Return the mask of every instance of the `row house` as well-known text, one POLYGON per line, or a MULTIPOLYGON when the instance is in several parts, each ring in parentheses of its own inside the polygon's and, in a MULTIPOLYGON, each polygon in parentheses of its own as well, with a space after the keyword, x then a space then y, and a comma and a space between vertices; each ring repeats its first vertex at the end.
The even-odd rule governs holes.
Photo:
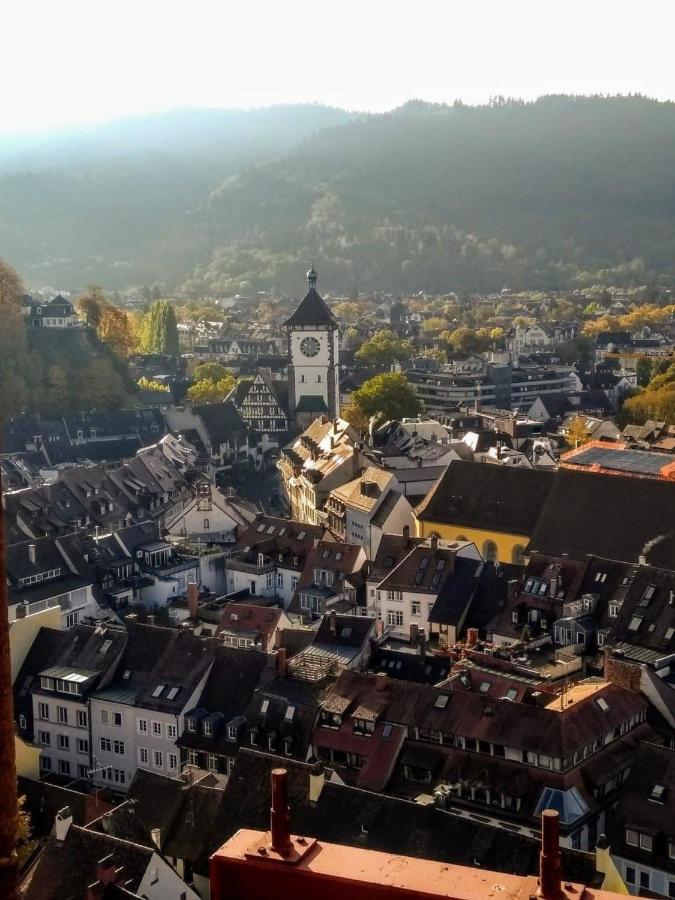
MULTIPOLYGON (((178 742, 184 765, 193 769, 209 771, 224 780, 232 771, 239 746, 243 744, 256 745, 255 739, 251 739, 250 732, 254 725, 245 715, 253 694, 258 685, 272 679, 277 669, 270 667, 270 656, 259 650, 236 649, 232 646, 220 645, 214 650, 213 663, 207 679, 189 707, 184 712, 180 738, 178 742)), ((276 667, 275 657, 271 658, 276 667)))
POLYGON ((253 503, 233 495, 233 491, 224 494, 208 481, 204 480, 198 482, 193 489, 192 499, 186 501, 182 509, 172 516, 165 519, 166 535, 176 540, 187 540, 193 543, 212 544, 230 544, 236 542, 238 534, 245 530, 255 519, 258 513, 257 507, 253 503))
POLYGON ((90 781, 92 773, 93 757, 91 707, 91 693, 111 682, 125 646, 127 633, 124 629, 99 626, 78 625, 67 631, 40 628, 15 681, 15 712, 18 736, 40 748, 40 772, 44 775, 56 774, 72 780, 90 781))
POLYGON ((314 421, 300 436, 283 448, 278 464, 283 492, 288 502, 293 519, 311 524, 325 524, 329 518, 324 506, 332 490, 354 479, 369 462, 358 434, 348 422, 338 418, 332 421, 323 416, 314 421))
POLYGON ((281 646, 284 629, 292 627, 292 622, 282 609, 241 603, 228 603, 222 611, 216 630, 216 636, 221 639, 225 646, 259 650, 263 652, 274 652, 281 646))
POLYGON ((139 624, 130 620, 126 645, 110 682, 90 694, 90 709, 93 783, 100 786, 108 785, 121 792, 127 790, 138 768, 176 777, 181 771, 180 751, 177 744, 184 727, 184 713, 192 708, 204 685, 213 664, 216 646, 188 631, 139 624))
POLYGON ((447 542, 434 537, 421 541, 410 541, 406 531, 400 540, 388 535, 382 543, 367 581, 368 613, 381 620, 386 630, 393 636, 405 639, 416 639, 421 632, 442 646, 453 645, 463 627, 481 572, 482 560, 474 544, 466 541, 447 542))
POLYGON ((367 563, 366 554, 362 546, 326 540, 320 540, 308 555, 307 561, 298 583, 288 611, 301 616, 305 622, 316 622, 327 612, 333 609, 341 612, 353 610, 364 605, 365 599, 365 582, 367 563))
POLYGON ((563 845, 588 850, 606 827, 606 812, 615 804, 620 787, 629 775, 637 741, 654 735, 645 721, 647 704, 638 695, 597 679, 577 684, 562 695, 542 691, 536 686, 522 690, 504 685, 503 681, 483 679, 477 690, 451 690, 389 679, 383 671, 375 676, 343 671, 322 705, 312 740, 313 753, 334 767, 345 782, 376 791, 387 790, 401 796, 429 795, 440 807, 521 833, 536 833, 542 809, 559 809, 563 845))
POLYGON ((369 664, 378 635, 378 624, 374 618, 360 615, 339 614, 333 609, 322 617, 309 645, 294 655, 288 662, 288 672, 294 679, 310 682, 319 682, 346 669, 363 669, 369 664))
POLYGON ((278 599, 285 610, 289 607, 297 588, 309 556, 319 540, 323 539, 327 533, 324 527, 271 516, 258 514, 256 518, 240 536, 225 562, 226 570, 227 594, 234 594, 245 590, 252 595, 278 599))
POLYGON ((383 533, 400 533, 404 526, 410 527, 413 522, 412 507, 401 491, 397 479, 393 473, 374 466, 367 466, 357 478, 332 490, 327 498, 325 509, 328 515, 328 526, 339 539, 354 543, 360 543, 365 549, 369 559, 375 558, 383 533))
POLYGON ((92 534, 111 531, 148 518, 160 520, 181 506, 190 496, 189 485, 184 475, 165 454, 159 444, 140 451, 135 457, 116 469, 107 470, 102 466, 75 466, 60 472, 57 482, 3 494, 3 508, 7 524, 8 543, 47 536, 56 537, 78 531, 92 534))
POLYGON ((87 618, 98 618, 102 614, 96 574, 82 553, 77 536, 52 539, 44 538, 14 543, 7 547, 5 560, 8 595, 8 611, 10 623, 52 608, 60 610, 62 627, 69 628, 87 618))
POLYGON ((192 582, 199 582, 200 563, 198 557, 181 551, 173 544, 163 539, 157 522, 149 521, 126 527, 96 539, 94 560, 101 573, 103 590, 111 608, 122 609, 134 602, 141 602, 153 607, 163 607, 171 600, 186 593, 188 584, 192 582))

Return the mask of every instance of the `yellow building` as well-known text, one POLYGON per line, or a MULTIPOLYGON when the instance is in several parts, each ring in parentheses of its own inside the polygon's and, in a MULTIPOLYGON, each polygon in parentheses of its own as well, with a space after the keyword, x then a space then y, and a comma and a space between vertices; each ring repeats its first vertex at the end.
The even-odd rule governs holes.
POLYGON ((539 515, 553 482, 554 473, 492 464, 457 461, 451 463, 414 512, 417 537, 429 537, 433 535, 449 540, 468 540, 474 543, 485 560, 494 562, 524 564, 523 555, 536 525, 539 515))

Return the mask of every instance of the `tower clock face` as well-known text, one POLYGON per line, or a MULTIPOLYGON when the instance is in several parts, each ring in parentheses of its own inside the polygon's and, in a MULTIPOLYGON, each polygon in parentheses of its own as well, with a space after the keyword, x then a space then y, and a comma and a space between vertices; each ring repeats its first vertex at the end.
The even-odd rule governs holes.
POLYGON ((305 337, 300 344, 300 349, 303 355, 310 358, 317 356, 320 350, 320 342, 314 337, 305 337))

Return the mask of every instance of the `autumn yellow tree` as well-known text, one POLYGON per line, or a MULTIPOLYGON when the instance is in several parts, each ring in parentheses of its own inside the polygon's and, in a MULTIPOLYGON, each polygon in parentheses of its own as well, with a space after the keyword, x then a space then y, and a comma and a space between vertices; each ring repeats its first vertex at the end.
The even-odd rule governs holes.
POLYGON ((99 339, 108 344, 119 356, 127 356, 135 349, 136 339, 132 323, 126 311, 105 303, 101 308, 100 320, 97 331, 99 339))
POLYGON ((586 426, 584 417, 580 416, 576 416, 571 423, 567 435, 567 442, 574 448, 579 447, 586 443, 590 440, 590 434, 586 426))

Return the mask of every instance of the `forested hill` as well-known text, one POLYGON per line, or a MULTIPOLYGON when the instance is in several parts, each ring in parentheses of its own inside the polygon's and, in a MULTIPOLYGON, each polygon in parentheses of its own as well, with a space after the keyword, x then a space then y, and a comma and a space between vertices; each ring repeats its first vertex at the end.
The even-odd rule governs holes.
POLYGON ((247 291, 272 287, 295 292, 308 258, 320 269, 323 288, 345 293, 380 288, 397 292, 567 287, 603 281, 626 285, 675 274, 675 105, 637 97, 615 98, 546 97, 532 103, 506 102, 477 107, 431 105, 414 101, 387 115, 354 116, 313 106, 299 118, 305 127, 282 128, 280 123, 299 115, 295 107, 273 111, 280 145, 249 132, 248 150, 217 155, 218 139, 204 158, 206 140, 193 126, 159 146, 150 142, 142 154, 103 158, 97 168, 67 161, 24 175, 13 173, 0 182, 0 248, 25 273, 28 262, 42 262, 43 281, 79 285, 96 278, 113 288, 150 280, 185 282, 193 290, 247 291))

